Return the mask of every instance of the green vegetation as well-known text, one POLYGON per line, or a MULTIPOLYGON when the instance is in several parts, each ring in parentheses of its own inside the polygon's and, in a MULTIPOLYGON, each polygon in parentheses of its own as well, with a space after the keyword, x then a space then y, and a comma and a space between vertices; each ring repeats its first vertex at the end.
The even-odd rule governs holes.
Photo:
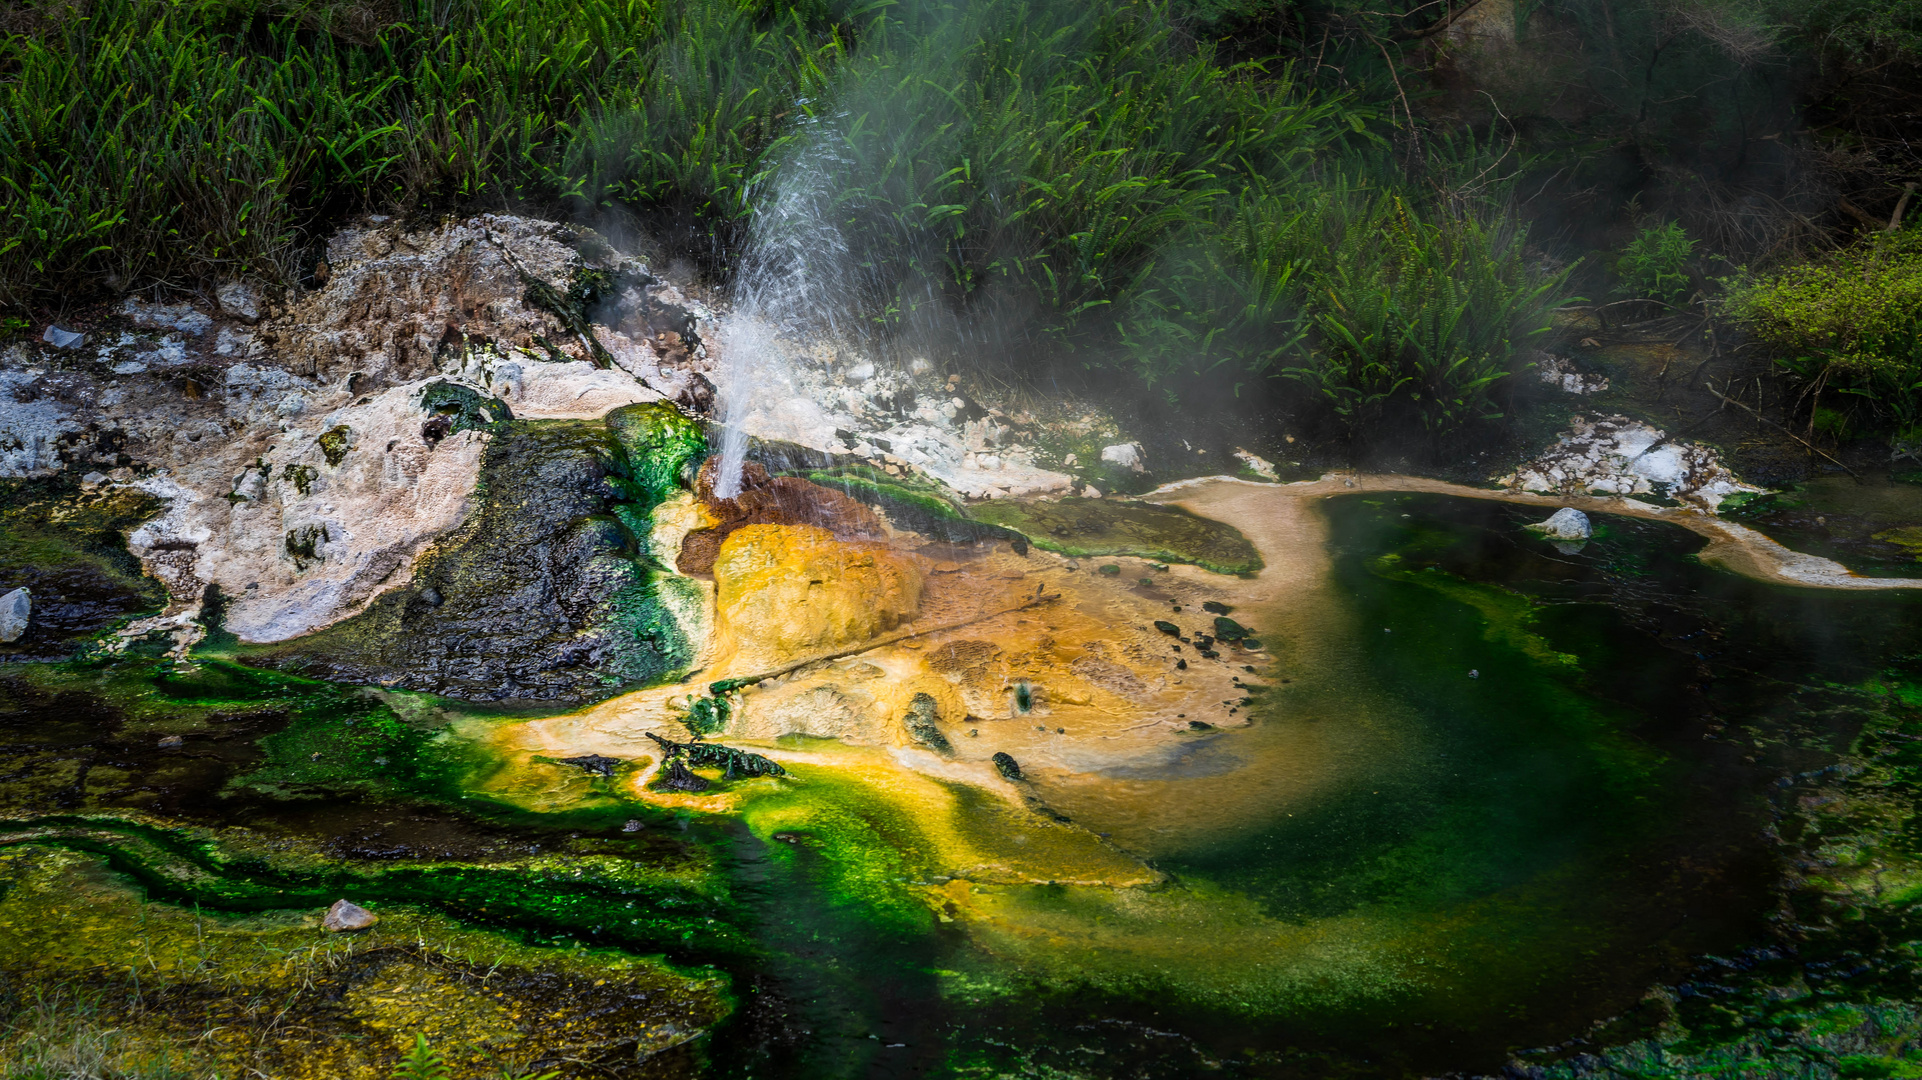
MULTIPOLYGON (((1178 508, 1131 501, 1066 497, 1056 500, 993 499, 970 508, 975 517, 1021 533, 1037 546, 1077 558, 1125 555, 1166 562, 1190 563, 1223 574, 1253 573, 1262 569, 1262 559, 1251 543, 1234 527, 1193 515, 1178 508)), ((1119 566, 1102 566, 1099 573, 1120 574, 1119 566)))
MULTIPOLYGON (((866 271, 854 303, 880 335, 915 334, 957 318, 1015 317, 1032 340, 1071 347, 1082 365, 1117 368, 1195 404, 1279 394, 1349 439, 1369 440, 1373 418, 1407 413, 1437 436, 1493 418, 1515 339, 1536 329, 1559 281, 1520 261, 1522 233, 1500 197, 1431 196, 1411 175, 1360 191, 1341 175, 1379 172, 1381 110, 1367 95, 1315 86, 1284 61, 1243 63, 1188 34, 1189 8, 1141 0, 865 6, 748 3, 737 0, 345 4, 202 0, 162 5, 107 0, 84 8, 33 4, 19 31, 0 40, 0 305, 33 306, 92 290, 252 276, 290 283, 313 264, 308 237, 336 211, 362 204, 412 210, 507 202, 589 214, 608 207, 653 216, 706 255, 728 252, 750 215, 824 159, 837 171, 811 192, 866 271), (1331 155, 1356 155, 1352 169, 1329 171, 1331 155)), ((580 298, 540 295, 537 304, 573 312, 580 298)))
POLYGON ((1619 296, 1655 300, 1673 306, 1686 298, 1693 284, 1686 270, 1696 245, 1679 223, 1669 222, 1662 225, 1645 228, 1623 250, 1622 255, 1615 265, 1618 281, 1615 291, 1619 296))
MULTIPOLYGON (((1922 423, 1922 230, 1913 228, 1874 236, 1865 243, 1810 262, 1738 279, 1727 301, 1728 312, 1777 350, 1778 363, 1807 386, 1813 426, 1822 426, 1824 392, 1845 395, 1843 400, 1880 414, 1904 431, 1922 423)), ((1827 427, 1840 427, 1839 419, 1831 419, 1827 427)))

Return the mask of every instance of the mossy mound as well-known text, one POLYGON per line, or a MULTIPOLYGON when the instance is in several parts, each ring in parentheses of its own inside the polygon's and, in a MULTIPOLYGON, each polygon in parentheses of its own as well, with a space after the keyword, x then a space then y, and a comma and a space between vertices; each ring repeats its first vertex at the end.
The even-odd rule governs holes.
POLYGON ((994 500, 968 508, 972 518, 1017 531, 1042 548, 1073 557, 1129 556, 1192 564, 1217 573, 1240 574, 1258 572, 1264 565, 1254 546, 1236 528, 1171 507, 1133 501, 1068 497, 1053 501, 994 500))

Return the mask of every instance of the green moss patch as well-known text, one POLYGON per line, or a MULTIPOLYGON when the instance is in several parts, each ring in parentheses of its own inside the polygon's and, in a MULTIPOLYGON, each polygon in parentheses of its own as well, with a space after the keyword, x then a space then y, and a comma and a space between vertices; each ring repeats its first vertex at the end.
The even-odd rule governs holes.
POLYGON ((969 508, 970 517, 1020 532, 1039 547, 1073 557, 1128 556, 1197 565, 1216 573, 1239 574, 1258 572, 1264 565, 1254 546, 1235 528, 1171 507, 1132 501, 1068 497, 1055 501, 992 500, 969 508))
POLYGON ((0 1068, 8 1075, 71 1075, 31 1069, 81 1048, 112 1068, 106 1075, 267 1075, 292 1078, 369 1078, 389 1076, 403 1049, 424 1035, 463 1076, 496 1076, 533 1067, 564 1066, 610 1053, 671 1054, 729 1012, 723 982, 710 972, 680 972, 662 962, 605 951, 541 947, 509 935, 468 926, 421 906, 356 897, 379 914, 380 924, 361 934, 327 935, 317 927, 329 894, 290 896, 281 906, 244 913, 155 903, 115 868, 130 856, 104 832, 104 851, 90 850, 78 829, 0 827, 0 966, 0 1068))

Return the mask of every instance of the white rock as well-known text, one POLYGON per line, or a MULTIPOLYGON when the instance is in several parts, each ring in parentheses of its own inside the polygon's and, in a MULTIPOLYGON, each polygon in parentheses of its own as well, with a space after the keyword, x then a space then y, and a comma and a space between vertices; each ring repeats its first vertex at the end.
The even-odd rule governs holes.
POLYGON ((148 369, 148 364, 137 361, 125 361, 114 364, 111 370, 115 375, 129 375, 145 373, 148 369))
POLYGON ((1099 489, 1092 485, 1088 485, 1083 488, 1082 495, 1087 498, 1094 499, 1098 499, 1102 497, 1102 493, 1099 489))
POLYGON ((43 335, 43 341, 63 349, 80 347, 84 342, 85 338, 84 334, 66 330, 50 323, 43 335))
POLYGON ((1555 445, 1499 481, 1512 489, 1558 494, 1636 495, 1650 493, 1714 513, 1723 499, 1738 492, 1758 492, 1763 489, 1739 481, 1709 446, 1671 439, 1661 430, 1621 415, 1589 419, 1577 416, 1555 445))
POLYGON ((185 303, 171 305, 148 303, 130 297, 122 304, 122 313, 126 315, 137 325, 172 329, 196 335, 203 335, 213 328, 213 318, 185 303))
POLYGON ((217 286, 215 294, 218 304, 223 313, 250 324, 260 319, 262 302, 258 291, 248 284, 237 281, 229 281, 217 286))
POLYGON ((1606 391, 1609 387, 1609 381, 1605 376, 1581 373, 1569 358, 1543 352, 1537 363, 1537 370, 1542 381, 1559 387, 1567 392, 1584 395, 1606 391))
POLYGON ((1233 456, 1244 463, 1248 469, 1264 479, 1272 481, 1278 480, 1278 474, 1274 467, 1271 463, 1257 455, 1244 449, 1237 448, 1233 456))
POLYGON ((348 901, 342 899, 337 901, 326 911, 321 924, 322 929, 330 933, 353 932, 370 928, 378 923, 378 917, 369 911, 348 901))
POLYGON ((877 367, 871 362, 864 361, 848 369, 846 376, 849 381, 856 382, 865 382, 875 376, 877 367))
POLYGON ((27 631, 31 615, 30 593, 26 587, 20 587, 0 597, 0 643, 11 643, 20 639, 27 631))
POLYGON ((1101 460, 1105 463, 1113 464, 1137 472, 1145 471, 1141 449, 1137 443, 1125 443, 1104 447, 1101 452, 1101 460))
POLYGON ((221 356, 246 355, 254 339, 252 334, 243 332, 238 333, 227 327, 223 327, 217 332, 214 350, 216 354, 221 356))
POLYGON ((1564 507, 1557 510, 1545 521, 1527 526, 1532 531, 1538 532, 1546 539, 1560 541, 1586 541, 1592 534, 1591 524, 1585 513, 1570 507, 1564 507))

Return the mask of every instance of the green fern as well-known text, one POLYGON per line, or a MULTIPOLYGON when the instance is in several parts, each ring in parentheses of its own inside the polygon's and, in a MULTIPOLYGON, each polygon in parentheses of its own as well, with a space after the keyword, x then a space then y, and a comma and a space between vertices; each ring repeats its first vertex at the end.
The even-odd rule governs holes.
POLYGON ((443 1054, 431 1047, 423 1034, 417 1033, 413 1047, 409 1050, 395 1070, 394 1080, 450 1080, 451 1069, 443 1054))

